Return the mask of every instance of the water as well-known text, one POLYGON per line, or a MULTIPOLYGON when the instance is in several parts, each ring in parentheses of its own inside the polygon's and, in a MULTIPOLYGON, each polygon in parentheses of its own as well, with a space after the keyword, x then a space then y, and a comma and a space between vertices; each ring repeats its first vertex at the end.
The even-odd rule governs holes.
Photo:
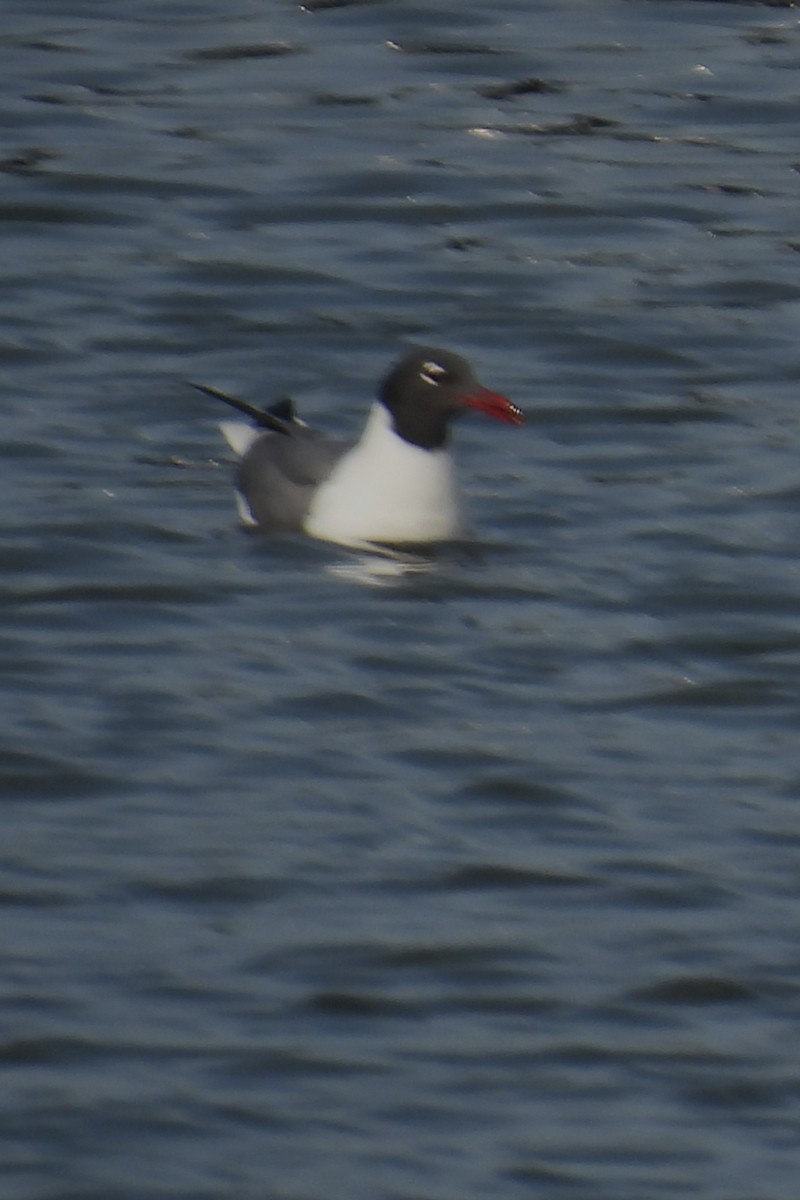
POLYGON ((798 453, 797 15, 789 6, 686 2, 253 3, 63 4, 7 3, 2 40, 2 390, 3 742, 0 819, 0 1157, 7 1200, 462 1200, 486 1198, 795 1200, 798 1108, 798 453), (398 574, 340 549, 291 538, 266 543, 238 531, 214 404, 184 385, 194 378, 260 401, 291 390, 307 415, 343 435, 357 428, 378 374, 415 339, 467 352, 484 380, 526 408, 525 430, 463 421, 456 436, 475 537, 425 571, 398 574))

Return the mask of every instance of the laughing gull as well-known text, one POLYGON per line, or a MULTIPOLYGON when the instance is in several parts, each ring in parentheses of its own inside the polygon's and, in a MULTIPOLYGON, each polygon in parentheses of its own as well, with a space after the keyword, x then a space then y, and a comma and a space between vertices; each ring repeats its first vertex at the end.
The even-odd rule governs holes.
POLYGON ((240 459, 236 479, 237 504, 243 523, 266 532, 301 531, 320 539, 352 546, 426 544, 457 538, 462 531, 461 510, 452 460, 447 446, 450 420, 471 408, 509 424, 522 425, 524 415, 507 398, 480 385, 464 358, 442 349, 422 348, 414 350, 393 367, 383 381, 360 439, 354 443, 331 438, 312 429, 296 417, 291 400, 283 400, 263 411, 205 385, 194 385, 246 414, 253 424, 231 421, 220 424, 223 435, 240 459))

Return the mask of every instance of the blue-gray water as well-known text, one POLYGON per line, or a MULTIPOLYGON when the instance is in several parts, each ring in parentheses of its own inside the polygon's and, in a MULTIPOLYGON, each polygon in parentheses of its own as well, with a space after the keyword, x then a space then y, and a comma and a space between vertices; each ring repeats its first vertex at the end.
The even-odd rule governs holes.
POLYGON ((6 0, 0 39, 2 658, 3 742, 0 817, 0 1161, 3 1200, 796 1200, 800 1111, 799 533, 800 23, 790 6, 657 0, 526 0, 357 3, 6 0), (340 434, 355 432, 385 365, 415 340, 467 352, 483 379, 526 408, 525 430, 466 420, 456 432, 475 540, 425 573, 371 576, 356 555, 300 539, 261 542, 238 531, 215 404, 184 386, 194 378, 260 401, 289 390, 310 418, 340 434))

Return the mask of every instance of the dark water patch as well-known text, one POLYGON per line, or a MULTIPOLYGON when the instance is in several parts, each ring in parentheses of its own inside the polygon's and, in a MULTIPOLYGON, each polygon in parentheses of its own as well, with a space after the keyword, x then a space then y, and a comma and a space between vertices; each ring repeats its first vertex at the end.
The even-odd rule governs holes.
MULTIPOLYGON (((464 253, 479 249, 487 245, 486 240, 479 237, 471 236, 458 236, 448 237, 445 243, 445 247, 450 250, 455 250, 464 253)), ((800 242, 797 247, 800 252, 800 242)))
POLYGON ((5 750, 0 753, 0 791, 6 803, 13 801, 24 803, 31 801, 63 801, 80 800, 117 791, 124 784, 121 780, 108 776, 89 766, 79 765, 42 753, 28 753, 12 750, 5 750))
MULTIPOLYGON (((626 425, 657 425, 711 424, 735 421, 737 416, 723 410, 694 404, 652 403, 647 405, 621 404, 611 406, 599 403, 587 406, 567 404, 556 409, 538 407, 530 416, 533 422, 555 428, 559 426, 572 427, 599 425, 610 425, 620 429, 626 425)), ((612 362, 618 358, 628 358, 629 348, 622 346, 610 346, 604 355, 602 344, 591 347, 592 356, 597 355, 598 359, 612 362)), ((631 356, 633 361, 648 356, 643 348, 640 355, 634 349, 631 356)), ((670 365, 666 358, 663 365, 670 365)))
POLYGON ((569 1194, 586 1195, 594 1195, 597 1184, 595 1180, 577 1171, 551 1166, 544 1162, 528 1161, 523 1165, 508 1167, 502 1172, 502 1176, 512 1183, 522 1184, 526 1189, 532 1188, 538 1191, 544 1188, 548 1196, 552 1188, 555 1195, 561 1194, 561 1189, 569 1189, 569 1194))
MULTIPOLYGON (((382 201, 376 198, 358 200, 349 198, 342 200, 338 194, 329 195, 326 200, 324 216, 326 224, 383 225, 388 222, 394 225, 420 225, 442 223, 456 220, 460 211, 460 202, 455 198, 444 198, 432 200, 421 200, 411 205, 395 184, 387 189, 387 197, 382 201)), ((270 202, 252 200, 237 206, 233 219, 246 224, 271 226, 292 225, 315 225, 322 215, 317 201, 310 203, 302 198, 293 203, 275 200, 270 202)))
POLYGON ((80 110, 83 115, 88 108, 105 108, 113 110, 117 108, 126 108, 132 103, 155 103, 164 98, 160 92, 152 93, 135 87, 113 88, 98 84, 83 82, 65 86, 59 91, 32 93, 23 97, 30 103, 68 109, 72 108, 80 110))
POLYGON ((336 286, 336 279, 332 276, 312 269, 285 268, 269 262, 229 262, 204 259, 184 259, 181 265, 182 271, 188 276, 212 284, 229 283, 264 288, 278 285, 285 290, 288 286, 305 289, 310 286, 318 287, 322 284, 336 286))
POLYGON ((80 52, 77 46, 62 40, 58 41, 51 37, 32 37, 21 34, 1 34, 0 39, 0 46, 4 46, 41 51, 47 53, 73 53, 80 52))
POLYGON ((528 946, 524 952, 509 946, 418 944, 388 949, 376 948, 373 961, 375 967, 389 970, 394 977, 405 985, 433 984, 438 998, 442 987, 499 986, 502 982, 509 986, 528 982, 531 958, 547 962, 547 956, 528 946))
POLYGON ((25 175, 34 173, 40 170, 44 163, 58 157, 56 152, 40 147, 22 147, 11 155, 0 159, 0 172, 25 175))
POLYGON ((357 8, 395 2, 395 0, 300 0, 299 6, 303 11, 314 12, 319 12, 347 8, 357 8))
MULTIPOLYGON (((731 6, 756 7, 764 7, 780 9, 794 9, 797 5, 797 0, 679 0, 684 3, 716 4, 725 4, 731 6)), ((625 0, 628 2, 654 4, 673 2, 675 0, 625 0)))
POLYGON ((465 890, 535 888, 578 888, 596 885, 596 880, 588 876, 581 876, 564 872, 535 870, 499 864, 482 863, 463 866, 448 871, 438 883, 446 890, 465 890))
POLYGON ((561 799, 540 801, 535 795, 529 796, 525 789, 504 778, 490 777, 484 780, 479 779, 449 793, 446 799, 458 814, 459 825, 479 832, 495 830, 516 831, 520 838, 538 840, 557 840, 561 845, 602 843, 611 833, 607 817, 588 800, 564 791, 561 799))
POLYGON ((752 185, 748 185, 743 183, 725 182, 708 183, 689 185, 699 191, 718 192, 726 195, 745 196, 756 196, 761 198, 765 193, 752 185))
POLYGON ((524 776, 503 772, 481 775, 460 790, 455 794, 454 799, 480 799, 496 800, 506 804, 551 808, 573 803, 575 798, 565 789, 537 782, 524 776))
MULTIPOLYGON (((761 843, 774 847, 790 848, 793 852, 800 847, 800 831, 796 832, 783 826, 773 829, 759 828, 753 823, 748 826, 747 833, 748 839, 754 843, 761 843)), ((785 788, 785 794, 794 798, 800 785, 800 781, 794 780, 785 788)))
POLYGON ((793 692, 779 686, 773 680, 742 678, 705 683, 686 680, 676 687, 615 699, 590 702, 584 701, 576 702, 575 707, 580 710, 619 711, 656 708, 679 709, 731 708, 738 709, 783 707, 794 702, 796 698, 793 692))
MULTIPOLYGON (((578 1153, 563 1149, 546 1149, 541 1157, 547 1161, 544 1178, 547 1182, 555 1171, 554 1195, 588 1196, 595 1200, 619 1200, 623 1194, 630 1200, 635 1200, 654 1177, 652 1200, 686 1195, 698 1174, 708 1169, 711 1156, 702 1150, 693 1151, 678 1141, 674 1147, 666 1148, 655 1139, 644 1144, 635 1134, 622 1131, 612 1141, 599 1143, 587 1134, 578 1153), (623 1173, 626 1181, 622 1191, 614 1181, 623 1173)), ((541 1176, 541 1168, 536 1168, 531 1180, 524 1166, 508 1171, 508 1177, 530 1189, 541 1176)), ((554 1139, 556 1147, 564 1139, 554 1139)))
POLYGON ((640 609, 653 615, 668 616, 683 616, 691 614, 737 614, 741 617, 755 615, 772 616, 797 615, 798 596, 793 592, 776 591, 765 584, 761 589, 752 589, 741 586, 728 586, 699 579, 686 579, 680 587, 664 585, 653 591, 645 591, 639 598, 640 609))
POLYGON ((386 43, 391 50, 410 55, 454 56, 501 56, 510 52, 475 43, 412 41, 399 41, 391 40, 386 43))
POLYGON ((347 93, 321 93, 313 96, 313 103, 323 107, 370 107, 382 103, 381 97, 370 95, 347 93))
POLYGON ((23 1038, 0 1042, 0 1063, 6 1067, 23 1066, 62 1065, 83 1063, 114 1052, 113 1048, 105 1046, 93 1040, 79 1037, 52 1037, 23 1038))
POLYGON ((142 999, 162 1000, 184 1011, 200 1003, 216 1002, 225 1003, 230 1002, 230 989, 225 986, 215 986, 202 979, 180 976, 178 972, 166 969, 139 974, 131 984, 131 991, 142 999))
POLYGON ((739 139, 732 144, 738 147, 741 153, 750 155, 758 152, 750 148, 748 144, 753 131, 761 124, 769 124, 778 127, 782 125, 790 126, 792 120, 793 106, 790 99, 783 97, 773 100, 765 100, 752 95, 744 102, 736 93, 726 94, 712 94, 705 117, 710 128, 719 127, 733 131, 740 130, 739 139))
POLYGON ((295 1078, 319 1079, 390 1074, 392 1069, 388 1064, 362 1058, 355 1059, 344 1053, 340 1059, 300 1048, 294 1050, 273 1046, 260 1047, 256 1045, 246 1052, 240 1053, 235 1050, 228 1051, 217 1067, 215 1073, 248 1083, 252 1079, 271 1079, 290 1080, 295 1078))
POLYGON ((186 60, 194 62, 222 62, 239 61, 245 59, 258 59, 282 57, 301 53, 304 48, 283 43, 265 43, 261 44, 233 45, 200 48, 183 52, 183 56, 186 60))
POLYGON ((46 659, 37 656, 35 651, 29 651, 28 655, 22 654, 16 650, 8 651, 4 649, 2 663, 3 672, 18 685, 27 689, 37 687, 40 682, 51 675, 51 668, 46 659))
POLYGON ((129 214, 105 209, 89 209, 83 206, 79 209, 62 205, 38 203, 0 204, 0 233, 4 224, 8 226, 8 231, 16 233, 19 224, 42 225, 113 225, 128 225, 133 219, 129 214))
POLYGON ((603 863, 602 868, 613 888, 618 889, 621 901, 627 906, 657 910, 700 910, 705 912, 734 903, 735 897, 727 888, 708 879, 699 872, 658 863, 612 860, 603 863))
POLYGON ((503 1018, 541 1019, 557 1014, 561 1006, 560 1001, 531 992, 515 993, 485 993, 453 996, 449 994, 438 1007, 440 1011, 451 1011, 503 1018))
POLYGON ((596 134, 598 131, 619 129, 619 122, 613 119, 592 114, 577 114, 568 120, 543 123, 535 123, 493 124, 487 127, 498 133, 509 135, 519 135, 529 137, 583 137, 596 134))
POLYGON ((458 744, 454 746, 419 745, 396 751, 394 755, 400 762, 413 766, 435 769, 443 769, 447 774, 457 768, 464 771, 473 772, 493 765, 499 767, 504 761, 502 756, 482 748, 458 744))
POLYGON ((792 43, 793 38, 791 32, 785 29, 766 26, 748 30, 743 33, 742 39, 745 43, 753 45, 787 45, 792 43))
POLYGON ((199 126, 182 125, 165 131, 168 136, 189 141, 213 141, 215 137, 214 133, 206 130, 199 126))
MULTIPOLYGON (((673 529, 646 529, 632 533, 632 541, 648 546, 660 546, 670 551, 688 553, 696 552, 707 555, 709 562, 722 555, 727 560, 752 559, 752 549, 746 545, 738 544, 734 540, 714 537, 699 531, 679 528, 673 529)), ((656 476, 650 482, 665 482, 656 476)), ((621 482, 625 482, 624 475, 621 482)))
POLYGON ((33 93, 25 97, 31 103, 65 107, 70 106, 79 105, 83 107, 87 102, 85 93, 68 92, 70 93, 33 93))
POLYGON ((90 102, 98 101, 100 104, 146 100, 173 100, 175 95, 175 89, 170 85, 151 87, 141 86, 137 83, 126 85, 111 85, 105 82, 92 82, 89 78, 84 76, 77 83, 65 84, 67 91, 38 95, 26 95, 25 99, 34 103, 39 102, 58 104, 77 104, 85 106, 90 102))
MULTIPOLYGON (((32 344, 0 342, 0 362, 11 368, 29 366, 39 366, 46 362, 54 363, 72 358, 72 354, 68 349, 54 344, 44 345, 32 339, 32 344)), ((26 455, 30 457, 55 457, 55 453, 40 445, 26 446, 15 443, 3 448, 2 455, 10 457, 21 457, 26 455)))
POLYGON ((168 880, 132 881, 127 886, 133 894, 148 897, 154 897, 189 905, 208 907, 233 906, 238 910, 245 906, 271 901, 283 893, 286 885, 281 881, 262 878, 235 876, 200 876, 183 880, 168 880))
POLYGON ((786 654, 791 655, 800 651, 800 635, 790 631, 775 632, 765 629, 756 633, 745 628, 731 633, 679 634, 658 639, 657 643, 643 642, 631 646, 646 656, 673 660, 676 656, 683 658, 688 655, 695 659, 699 658, 722 663, 743 659, 772 658, 786 654))
POLYGON ((723 281, 688 285, 671 285, 670 290, 657 297, 649 296, 644 303, 662 308, 695 306, 719 309, 747 309, 760 310, 793 303, 800 299, 800 287, 780 282, 755 279, 735 280, 730 278, 723 281))
MULTIPOLYGON (((74 558, 78 555, 105 549, 107 563, 110 550, 115 550, 123 560, 133 546, 145 544, 149 547, 186 549, 197 544, 198 534, 142 519, 137 520, 128 511, 123 518, 115 519, 93 513, 89 522, 85 517, 74 519, 58 516, 48 526, 49 541, 47 549, 49 556, 74 558)), ((158 488, 172 483, 177 486, 181 481, 170 476, 165 480, 160 479, 151 485, 158 488)), ((219 464, 210 461, 199 464, 201 469, 211 471, 218 475, 219 464)), ((184 463, 177 464, 173 457, 158 464, 185 467, 184 463)), ((132 460, 138 462, 152 462, 145 456, 132 455, 132 460)), ((191 463, 192 468, 196 468, 198 464, 191 463)))
POLYGON ((528 77, 500 84, 482 85, 475 89, 478 94, 488 99, 503 100, 513 99, 523 95, 536 94, 556 94, 564 91, 565 87, 562 83, 546 80, 539 77, 528 77))
POLYGON ((437 680, 449 676, 460 676, 462 672, 461 665, 437 651, 426 651, 413 646, 407 655, 399 656, 391 650, 382 652, 374 650, 365 654, 356 654, 352 660, 353 666, 372 672, 384 677, 389 681, 393 678, 401 679, 409 676, 416 680, 431 678, 437 680))
POLYGON ((423 189, 430 173, 426 168, 426 163, 415 163, 391 164, 363 164, 360 170, 332 168, 329 182, 311 180, 302 199, 318 197, 318 203, 327 205, 333 199, 338 200, 349 199, 362 204, 356 204, 355 212, 359 216, 368 210, 362 205, 366 198, 371 205, 378 197, 403 201, 409 191, 423 189))
POLYGON ((685 134, 676 134, 668 135, 661 132, 650 132, 645 130, 622 127, 609 132, 609 139, 621 143, 649 143, 656 147, 662 147, 666 144, 678 147, 695 148, 709 152, 719 151, 728 156, 746 156, 752 153, 747 147, 729 139, 705 135, 685 134))
POLYGON ((663 1035, 640 1042, 636 1040, 629 1045, 618 1045, 613 1036, 615 1021, 611 1018, 605 1027, 604 1034, 611 1037, 607 1043, 602 1037, 595 1038, 558 1040, 553 1044, 546 1045, 536 1054, 539 1060, 548 1064, 561 1063, 568 1066, 585 1067, 601 1067, 621 1062, 640 1066, 642 1070, 664 1070, 673 1059, 688 1071, 709 1072, 715 1069, 730 1067, 741 1071, 753 1067, 756 1059, 746 1053, 737 1053, 735 1048, 716 1050, 688 1045, 682 1039, 678 1022, 661 1025, 663 1035))
POLYGON ((787 506, 794 506, 800 499, 800 485, 791 485, 778 488, 774 490, 765 490, 760 493, 759 496, 753 495, 754 499, 760 498, 775 504, 776 508, 785 510, 787 506))
MULTIPOLYGON (((38 440, 27 441, 10 438, 0 445, 0 457, 11 459, 21 459, 51 461, 57 461, 64 458, 64 448, 38 440)), ((18 531, 9 529, 4 531, 4 535, 8 540, 19 535, 18 531)), ((47 357, 47 350, 40 348, 39 353, 44 353, 47 357)))
POLYGON ((677 1006, 688 1005, 708 1005, 750 1002, 755 1000, 757 993, 751 988, 738 982, 715 976, 678 976, 657 983, 633 990, 630 994, 631 999, 653 1003, 664 1003, 677 1006))
POLYGON ((84 604, 107 603, 140 606, 151 608, 154 604, 180 606, 213 603, 228 592, 228 588, 208 590, 174 584, 161 584, 155 583, 131 584, 120 582, 107 584, 89 582, 78 584, 38 588, 6 594, 2 599, 6 604, 21 605, 84 604))
POLYGON ((68 193, 120 194, 132 197, 140 196, 161 200, 176 198, 198 199, 235 197, 242 195, 242 189, 234 185, 159 178, 154 179, 111 173, 48 171, 46 177, 48 186, 61 189, 68 193))
POLYGON ((311 691, 306 694, 284 698, 280 704, 280 712, 283 717, 333 724, 354 719, 367 719, 384 722, 399 714, 398 705, 379 695, 346 690, 311 691))
POLYGON ((690 1102, 709 1107, 724 1110, 750 1110, 762 1108, 770 1108, 786 1102, 788 1096, 786 1087, 754 1077, 726 1077, 718 1082, 686 1087, 686 1095, 690 1102))
MULTIPOLYGON (((68 892, 50 887, 37 887, 31 884, 14 888, 0 887, 0 908, 12 908, 21 907, 37 909, 56 909, 66 907, 74 902, 75 896, 68 892)), ((0 795, 2 792, 2 778, 0 774, 0 795)), ((28 1000, 21 1007, 28 1009, 28 1000)))
POLYGON ((381 1019, 390 1018, 421 1019, 423 1012, 415 1005, 372 995, 340 991, 323 991, 315 994, 307 1001, 306 1006, 309 1011, 328 1016, 351 1018, 376 1018, 381 1019))
POLYGON ((290 946, 273 950, 268 953, 255 956, 245 964, 245 973, 257 976, 279 974, 287 972, 291 978, 305 981, 315 985, 330 984, 335 980, 345 980, 351 985, 358 979, 365 978, 380 962, 383 948, 367 941, 357 943, 344 941, 337 937, 327 942, 294 943, 290 946))
MULTIPOLYGON (((623 204, 604 211, 601 206, 531 195, 472 201, 467 207, 462 193, 454 191, 436 197, 422 196, 409 203, 408 190, 418 177, 413 172, 405 176, 365 169, 315 191, 313 183, 304 187, 303 196, 290 203, 276 197, 266 201, 251 197, 230 209, 230 219, 245 226, 306 225, 313 227, 324 217, 324 224, 349 223, 356 225, 389 223, 393 226, 453 224, 464 218, 471 227, 493 225, 502 220, 518 221, 528 228, 532 221, 547 221, 546 232, 555 238, 563 224, 563 235, 572 240, 578 227, 588 236, 601 236, 617 229, 633 215, 633 208, 623 204)), ((641 201, 649 208, 646 216, 660 219, 697 220, 706 217, 707 213, 669 200, 657 201, 641 201)), ((405 319, 413 321, 413 314, 404 312, 405 319)), ((537 277, 533 273, 528 282, 531 287, 537 277)))

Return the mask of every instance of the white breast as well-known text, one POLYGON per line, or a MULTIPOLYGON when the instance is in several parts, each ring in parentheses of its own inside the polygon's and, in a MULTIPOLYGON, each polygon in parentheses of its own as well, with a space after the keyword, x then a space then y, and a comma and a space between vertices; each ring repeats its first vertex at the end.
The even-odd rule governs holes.
POLYGON ((393 431, 389 415, 382 405, 376 403, 371 410, 364 433, 358 444, 343 457, 330 476, 315 492, 304 523, 305 532, 322 539, 351 544, 374 541, 394 543, 421 543, 445 540, 457 536, 462 528, 461 510, 452 459, 446 450, 430 451, 411 445, 393 431))

